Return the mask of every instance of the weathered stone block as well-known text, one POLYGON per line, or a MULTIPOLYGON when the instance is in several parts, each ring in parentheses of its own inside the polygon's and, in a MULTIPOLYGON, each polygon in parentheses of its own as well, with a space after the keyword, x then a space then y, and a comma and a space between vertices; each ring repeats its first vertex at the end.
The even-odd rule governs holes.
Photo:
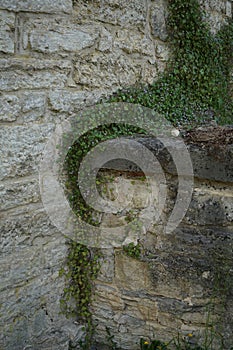
POLYGON ((123 253, 118 253, 120 254, 116 254, 115 261, 115 282, 121 289, 126 290, 132 290, 138 292, 145 290, 151 289, 152 285, 150 280, 150 276, 147 264, 132 258, 128 257, 123 253))
POLYGON ((61 112, 69 112, 80 109, 85 104, 87 96, 87 93, 82 91, 78 91, 58 90, 54 90, 50 92, 49 96, 50 108, 53 110, 61 112))
POLYGON ((84 49, 91 47, 95 44, 99 34, 100 28, 95 25, 78 25, 77 23, 69 22, 63 18, 41 18, 25 19, 24 18, 23 49, 27 49, 30 44, 30 50, 46 53, 55 53, 64 51, 67 52, 78 52, 84 49))
POLYGON ((25 57, 21 58, 12 57, 10 58, 0 58, 0 69, 4 71, 15 71, 19 70, 28 72, 32 74, 36 71, 40 71, 47 70, 49 71, 54 70, 52 71, 60 70, 68 73, 72 67, 71 63, 69 60, 61 59, 42 59, 44 60, 38 59, 25 57))
POLYGON ((55 87, 59 86, 64 87, 67 81, 67 75, 63 73, 57 72, 50 72, 42 71, 40 72, 36 71, 32 73, 27 73, 19 70, 12 72, 10 71, 1 73, 0 82, 1 89, 4 91, 14 91, 20 89, 46 88, 55 87))
POLYGON ((145 2, 140 0, 129 1, 127 2, 123 0, 109 0, 102 2, 101 0, 97 0, 90 6, 86 6, 86 2, 76 2, 76 6, 74 6, 74 10, 78 9, 77 10, 77 15, 80 20, 84 18, 88 19, 88 21, 92 20, 96 21, 97 20, 104 23, 108 23, 122 26, 128 28, 133 26, 139 28, 144 31, 146 25, 147 15, 147 8, 145 2))
POLYGON ((160 39, 161 41, 165 41, 167 39, 168 35, 166 25, 166 18, 167 14, 166 13, 165 4, 163 1, 159 1, 159 2, 152 6, 150 10, 151 11, 150 16, 151 25, 152 33, 154 37, 160 39))
POLYGON ((0 52, 7 53, 14 53, 14 39, 15 19, 15 15, 11 13, 3 11, 0 11, 0 52))
POLYGON ((25 176, 30 175, 38 171, 38 166, 45 143, 53 128, 52 124, 45 125, 33 125, 29 127, 21 126, 15 126, 11 128, 7 127, 2 127, 0 131, 1 146, 0 151, 1 166, 0 171, 0 179, 11 178, 17 176, 25 176))
POLYGON ((0 96, 0 121, 11 122, 16 120, 24 122, 35 121, 37 120, 45 114, 46 98, 45 93, 38 92, 34 92, 30 91, 32 92, 27 92, 21 93, 17 96, 13 94, 7 94, 0 96))
POLYGON ((31 206, 19 208, 12 213, 10 217, 8 212, 1 212, 0 237, 0 248, 2 253, 10 252, 23 246, 23 247, 33 245, 41 245, 45 243, 45 237, 51 237, 51 235, 57 235, 57 230, 51 223, 48 217, 43 208, 38 209, 33 204, 31 206))
POLYGON ((47 93, 30 91, 31 92, 25 92, 21 94, 21 112, 20 114, 22 121, 26 123, 30 122, 34 122, 39 120, 45 115, 46 105, 46 94, 47 93))
POLYGON ((52 13, 62 12, 69 13, 71 12, 72 8, 72 1, 70 0, 56 0, 52 1, 48 0, 1 0, 0 3, 0 7, 1 9, 5 9, 10 11, 19 12, 23 11, 30 12, 52 13))
POLYGON ((21 108, 20 103, 20 99, 15 95, 2 95, 4 96, 0 96, 0 121, 9 121, 7 122, 15 121, 17 118, 20 112, 21 108))
POLYGON ((108 52, 112 51, 113 41, 113 36, 106 28, 102 28, 100 36, 100 38, 98 46, 98 50, 102 52, 108 52))
POLYGON ((140 79, 142 67, 142 61, 134 61, 129 57, 124 55, 119 51, 106 55, 100 52, 92 54, 87 55, 81 58, 77 61, 75 65, 74 78, 75 83, 79 84, 84 86, 91 90, 98 88, 106 89, 110 89, 115 88, 122 86, 127 86, 135 84, 140 79))
POLYGON ((0 206, 1 210, 5 210, 16 207, 20 205, 23 205, 31 203, 35 203, 39 201, 40 197, 39 191, 38 184, 36 180, 27 180, 22 182, 6 183, 2 183, 0 187, 0 206))
POLYGON ((72 113, 79 110, 84 107, 88 107, 88 105, 93 105, 100 100, 101 97, 106 96, 107 92, 97 90, 92 92, 85 91, 69 90, 62 89, 58 90, 56 89, 49 92, 49 99, 50 109, 55 111, 72 113))
POLYGON ((154 48, 153 41, 148 38, 143 34, 140 32, 130 32, 126 29, 124 29, 116 32, 116 37, 114 41, 114 47, 122 49, 124 51, 129 54, 136 53, 145 55, 149 56, 153 61, 154 55, 154 48))
POLYGON ((200 225, 229 226, 233 221, 233 195, 231 192, 223 190, 219 192, 209 185, 209 190, 204 187, 202 191, 199 189, 194 192, 192 201, 189 208, 184 221, 190 224, 200 225))

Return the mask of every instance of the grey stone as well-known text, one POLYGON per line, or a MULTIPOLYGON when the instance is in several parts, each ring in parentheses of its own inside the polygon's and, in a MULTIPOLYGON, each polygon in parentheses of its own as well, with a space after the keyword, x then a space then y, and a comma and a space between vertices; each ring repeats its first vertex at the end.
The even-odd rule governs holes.
POLYGON ((190 205, 189 209, 187 213, 184 221, 190 224, 199 225, 214 225, 227 226, 233 222, 233 206, 232 202, 233 196, 229 197, 228 196, 224 197, 224 190, 222 190, 222 193, 216 194, 210 189, 209 194, 208 192, 200 194, 194 192, 193 199, 190 205))
POLYGON ((101 52, 97 52, 93 54, 89 54, 83 57, 75 64, 74 77, 74 81, 78 84, 84 86, 89 90, 100 89, 114 89, 118 88, 122 86, 127 86, 135 84, 139 79, 141 75, 142 65, 142 61, 132 61, 130 57, 123 55, 120 51, 116 51, 118 52, 111 53, 107 56, 101 52))
POLYGON ((1 89, 4 91, 14 91, 19 89, 46 88, 55 87, 59 86, 64 87, 67 81, 67 76, 65 73, 55 72, 46 72, 48 71, 26 73, 19 70, 12 72, 10 71, 1 73, 0 82, 1 89))
POLYGON ((125 2, 124 0, 110 0, 104 1, 98 0, 90 6, 86 6, 86 3, 82 3, 75 1, 74 10, 77 10, 77 15, 79 19, 86 18, 89 20, 96 21, 96 20, 107 24, 112 24, 127 28, 131 27, 140 28, 141 32, 145 30, 147 15, 147 9, 145 1, 138 0, 125 2))
POLYGON ((91 35, 81 30, 66 30, 61 33, 53 31, 47 32, 42 33, 40 29, 32 31, 30 38, 30 43, 32 50, 47 53, 61 52, 62 50, 76 52, 94 45, 96 39, 96 35, 94 34, 91 35))
POLYGON ((10 94, 6 95, 0 96, 0 121, 10 121, 8 122, 14 121, 16 120, 20 112, 21 108, 20 103, 20 99, 15 95, 8 95, 10 94))
MULTIPOLYGON (((200 144, 189 144, 187 147, 192 162, 194 175, 196 178, 233 183, 233 145, 226 145, 221 151, 221 157, 216 152, 206 147, 204 147, 200 144)), ((173 175, 177 175, 177 170, 170 153, 171 149, 179 154, 179 148, 180 150, 179 142, 171 142, 170 151, 165 146, 159 139, 145 137, 134 139, 144 145, 155 154, 164 170, 173 175)), ((126 170, 130 171, 131 163, 123 160, 119 161, 113 161, 107 164, 108 168, 120 170, 126 170)), ((140 168, 134 167, 133 171, 140 172, 140 168)))
POLYGON ((50 108, 53 110, 63 112, 68 112, 80 109, 85 104, 87 97, 87 93, 83 91, 77 91, 59 90, 55 90, 50 92, 49 96, 50 108))
POLYGON ((226 1, 226 16, 231 18, 232 16, 232 2, 230 1, 226 1))
POLYGON ((0 235, 0 247, 2 253, 11 252, 16 249, 22 247, 34 245, 42 245, 45 241, 45 237, 51 237, 52 235, 57 236, 57 230, 51 223, 44 209, 40 207, 38 209, 33 203, 32 206, 23 206, 22 208, 15 210, 10 216, 8 211, 1 214, 0 235))
POLYGON ((53 125, 49 124, 42 125, 22 126, 15 126, 11 128, 7 127, 2 127, 0 131, 1 149, 0 148, 1 160, 0 179, 5 179, 7 178, 27 176, 38 172, 38 166, 44 146, 47 140, 47 138, 51 133, 53 129, 53 125))
POLYGON ((166 25, 166 13, 164 5, 160 0, 159 5, 157 3, 156 5, 151 7, 151 27, 152 33, 155 38, 158 38, 163 41, 167 41, 166 40, 168 36, 166 25))
POLYGON ((80 25, 72 21, 68 22, 64 17, 45 18, 41 17, 35 18, 23 18, 23 34, 22 38, 23 42, 23 50, 31 50, 44 53, 57 53, 61 54, 63 52, 79 52, 84 49, 91 47, 96 43, 99 36, 100 27, 94 24, 92 25, 84 24, 86 25, 80 25))
POLYGON ((35 203, 39 201, 40 197, 39 191, 38 184, 36 180, 24 180, 23 182, 5 183, 2 182, 1 186, 0 184, 0 206, 1 210, 5 210, 19 206, 31 203, 35 203))
POLYGON ((46 94, 43 92, 36 92, 33 91, 29 92, 25 92, 21 94, 21 117, 22 121, 26 123, 38 121, 44 117, 46 109, 46 94))
POLYGON ((11 122, 16 120, 24 122, 36 121, 45 114, 46 102, 46 97, 45 93, 37 92, 31 92, 22 93, 17 96, 14 94, 7 94, 0 96, 0 121, 11 122))
POLYGON ((7 53, 14 53, 14 39, 15 19, 15 15, 11 13, 3 11, 0 11, 0 52, 7 53))
POLYGON ((124 51, 129 54, 136 53, 144 55, 146 55, 153 58, 154 54, 154 45, 153 41, 148 38, 143 34, 139 32, 128 31, 127 29, 122 29, 116 32, 116 37, 114 41, 114 47, 120 48, 124 51))
POLYGON ((112 50, 113 42, 113 37, 111 33, 105 28, 103 28, 101 32, 100 39, 98 46, 98 50, 102 52, 110 52, 112 50))
POLYGON ((0 69, 4 71, 15 71, 19 70, 29 72, 32 74, 36 71, 51 70, 61 70, 66 72, 69 73, 72 67, 71 63, 69 60, 61 59, 48 59, 46 58, 42 60, 43 59, 24 57, 17 58, 15 57, 12 57, 8 58, 0 58, 0 69))
POLYGON ((54 90, 49 93, 49 99, 50 109, 54 111, 64 112, 72 114, 72 113, 90 105, 93 105, 99 101, 101 97, 106 96, 107 92, 103 91, 96 90, 91 92, 87 91, 68 90, 63 89, 59 90, 54 90))
POLYGON ((16 12, 26 11, 27 12, 35 12, 54 13, 61 12, 70 13, 72 9, 72 1, 70 0, 56 0, 52 1, 48 0, 0 0, 0 8, 16 12))

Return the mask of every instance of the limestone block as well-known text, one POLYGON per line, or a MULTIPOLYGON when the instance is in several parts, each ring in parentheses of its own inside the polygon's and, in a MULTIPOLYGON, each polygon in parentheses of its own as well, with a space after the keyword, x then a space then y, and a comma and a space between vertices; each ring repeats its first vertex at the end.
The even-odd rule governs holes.
MULTIPOLYGON (((4 302, 6 312, 1 317, 0 347, 8 350, 31 347, 39 350, 42 345, 44 349, 53 349, 55 343, 56 349, 60 350, 68 348, 69 341, 78 341, 82 334, 80 325, 74 324, 72 320, 67 320, 64 315, 60 313, 60 307, 59 300, 64 287, 63 281, 58 275, 59 267, 46 266, 46 262, 44 262, 44 253, 40 246, 30 246, 15 250, 5 258, 1 257, 0 271, 2 284, 0 294, 1 298, 1 302, 4 302), (8 283, 14 283, 14 288, 8 290, 8 283), (6 264, 8 258, 10 263, 6 264), (14 322, 14 327, 11 326, 14 322), (51 294, 51 287, 53 291, 51 294)), ((50 261, 55 260, 52 256, 53 250, 51 248, 51 254, 50 261)), ((62 263, 60 259, 59 265, 62 263)))
POLYGON ((64 51, 67 52, 78 52, 84 49, 91 47, 95 44, 97 39, 99 35, 99 28, 94 25, 79 25, 76 23, 68 22, 62 18, 43 18, 39 17, 41 18, 30 20, 32 19, 25 20, 24 27, 24 48, 25 50, 30 43, 30 50, 46 53, 55 53, 64 51))
POLYGON ((46 58, 42 60, 40 59, 25 57, 15 58, 17 57, 13 57, 9 58, 0 58, 0 69, 4 71, 4 70, 9 71, 13 70, 14 71, 20 70, 23 71, 28 72, 32 75, 35 71, 52 70, 60 70, 69 73, 72 67, 70 60, 62 59, 48 59, 46 58))
POLYGON ((12 94, 5 94, 0 97, 0 121, 11 122, 16 120, 24 122, 30 122, 39 120, 45 114, 46 98, 45 93, 30 91, 32 92, 23 92, 18 95, 12 94))
POLYGON ((15 95, 8 95, 10 94, 6 95, 0 96, 0 121, 9 121, 7 122, 15 121, 17 118, 20 112, 21 108, 20 103, 20 99, 15 95))
POLYGON ((111 33, 105 28, 103 27, 101 31, 100 38, 98 46, 98 50, 102 52, 108 52, 112 51, 113 41, 113 37, 111 33))
POLYGON ((164 3, 161 1, 160 0, 158 4, 156 1, 156 4, 151 7, 150 11, 151 11, 150 15, 151 27, 152 33, 154 37, 159 39, 162 41, 166 41, 166 40, 168 36, 166 25, 166 11, 164 3))
POLYGON ((93 308, 95 311, 99 309, 104 309, 107 305, 111 307, 114 312, 121 311, 123 310, 125 305, 123 299, 122 301, 122 296, 120 292, 119 291, 117 286, 113 284, 109 285, 106 285, 100 284, 98 280, 95 284, 95 297, 94 301, 93 308))
POLYGON ((209 185, 209 192, 208 188, 198 189, 194 192, 192 201, 184 221, 190 224, 192 223, 196 225, 216 225, 227 226, 233 222, 233 197, 232 192, 224 189, 220 192, 209 185))
POLYGON ((9 216, 9 212, 1 213, 0 234, 0 248, 2 253, 10 252, 20 247, 28 245, 40 245, 45 244, 45 237, 49 237, 55 234, 57 239, 57 232, 56 228, 52 225, 48 217, 43 208, 38 208, 30 205, 26 207, 20 207, 16 210, 9 216))
POLYGON ((72 9, 72 1, 70 0, 52 0, 54 1, 46 0, 1 0, 0 3, 0 8, 16 12, 26 11, 27 12, 55 13, 60 12, 70 13, 72 9))
POLYGON ((81 91, 72 91, 66 90, 62 89, 64 90, 56 90, 50 91, 49 96, 49 100, 52 111, 53 110, 61 112, 72 112, 81 108, 85 103, 88 96, 87 92, 81 91))
POLYGON ((4 91, 14 91, 20 89, 46 88, 54 87, 58 87, 58 86, 62 87, 66 84, 67 80, 66 74, 58 72, 48 72, 44 71, 38 72, 28 73, 18 70, 14 71, 6 71, 1 73, 0 82, 1 89, 4 91))
POLYGON ((1 146, 0 151, 1 166, 0 171, 0 179, 8 178, 12 178, 16 176, 26 176, 38 172, 38 166, 44 146, 48 136, 50 135, 53 129, 53 124, 40 124, 42 125, 20 126, 15 126, 10 128, 5 126, 1 128, 0 133, 1 146))
POLYGON ((116 52, 106 55, 100 52, 96 53, 87 55, 81 58, 77 61, 75 65, 74 78, 75 83, 86 87, 91 90, 98 88, 107 89, 116 88, 122 86, 127 86, 135 84, 140 78, 141 74, 141 68, 142 62, 137 61, 133 61, 130 57, 124 55, 120 52, 116 52))
POLYGON ((0 52, 7 53, 14 53, 14 39, 15 15, 11 13, 3 11, 0 11, 0 52))
POLYGON ((115 283, 122 289, 127 290, 140 291, 147 290, 152 288, 148 267, 146 263, 134 259, 127 256, 123 253, 117 253, 115 259, 115 283))
POLYGON ((116 37, 114 41, 114 46, 121 49, 127 53, 129 54, 134 53, 142 54, 145 55, 149 56, 153 58, 154 54, 154 49, 152 40, 151 40, 141 33, 139 32, 128 31, 127 29, 120 30, 116 32, 116 37))
POLYGON ((26 123, 31 122, 39 121, 45 115, 46 103, 46 94, 42 92, 37 92, 32 91, 28 92, 25 92, 21 93, 20 99, 21 107, 21 120, 26 123))
POLYGON ((77 12, 77 17, 78 15, 81 21, 84 17, 89 20, 97 20, 104 23, 119 25, 122 27, 128 28, 133 26, 139 28, 144 31, 146 25, 147 15, 147 10, 145 2, 140 0, 129 1, 127 2, 123 0, 108 0, 103 2, 102 0, 97 0, 90 5, 92 6, 86 6, 86 2, 76 2, 74 8, 77 12))
POLYGON ((40 197, 39 191, 38 184, 36 180, 27 180, 22 182, 6 183, 7 184, 2 183, 0 187, 0 206, 1 210, 4 210, 31 203, 35 203, 39 201, 40 197))

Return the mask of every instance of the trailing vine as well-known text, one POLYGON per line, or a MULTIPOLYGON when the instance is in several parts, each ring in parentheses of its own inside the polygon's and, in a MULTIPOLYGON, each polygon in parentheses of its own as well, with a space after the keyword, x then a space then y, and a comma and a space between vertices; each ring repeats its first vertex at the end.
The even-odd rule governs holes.
POLYGON ((62 311, 68 316, 72 316, 83 322, 89 321, 91 314, 89 310, 89 306, 91 301, 92 289, 92 282, 97 276, 100 266, 100 253, 96 251, 92 251, 82 244, 72 241, 68 242, 69 247, 66 262, 66 267, 60 270, 60 276, 65 276, 66 281, 66 285, 63 296, 61 300, 62 311))
MULTIPOLYGON (((138 86, 121 89, 108 98, 107 102, 128 102, 142 105, 160 113, 175 125, 189 127, 212 120, 222 124, 231 123, 233 106, 231 86, 231 72, 233 57, 233 21, 229 20, 216 35, 212 34, 208 25, 203 19, 203 15, 197 0, 168 0, 168 17, 167 22, 168 36, 168 43, 172 54, 165 71, 153 84, 145 86, 138 86)), ((90 306, 92 293, 93 281, 96 277, 100 268, 100 257, 99 252, 90 250, 85 245, 69 240, 68 254, 65 267, 61 269, 61 275, 65 277, 66 284, 61 302, 62 311, 68 316, 74 317, 79 321, 87 323, 90 334, 92 327, 90 306)), ((85 221, 93 225, 99 226, 98 215, 85 202, 81 195, 77 182, 79 166, 80 162, 90 149, 102 141, 120 136, 140 134, 145 132, 139 128, 123 124, 119 125, 112 123, 92 130, 85 134, 77 140, 70 149, 66 157, 64 169, 67 175, 66 186, 66 193, 74 212, 85 221)), ((139 258, 141 252, 139 246, 130 245, 124 248, 125 253, 133 257, 139 258)))
POLYGON ((70 149, 65 160, 64 169, 66 173, 67 177, 66 184, 66 193, 73 210, 78 217, 80 217, 91 225, 97 226, 101 223, 95 218, 98 218, 98 212, 94 212, 94 210, 87 205, 82 196, 77 182, 79 167, 81 161, 89 151, 90 149, 94 147, 101 142, 109 139, 113 139, 121 136, 130 135, 140 134, 144 133, 143 129, 125 124, 117 124, 113 123, 108 125, 102 125, 96 129, 92 129, 77 140, 70 149))
POLYGON ((168 17, 167 22, 168 36, 168 44, 171 50, 171 58, 164 73, 152 85, 126 88, 114 93, 109 100, 109 102, 123 101, 133 103, 137 103, 155 110, 163 115, 174 124, 181 125, 185 127, 206 122, 212 120, 222 124, 232 123, 233 98, 231 88, 231 73, 233 58, 233 19, 229 20, 220 30, 216 35, 212 34, 208 25, 203 19, 203 15, 198 0, 168 0, 168 17))

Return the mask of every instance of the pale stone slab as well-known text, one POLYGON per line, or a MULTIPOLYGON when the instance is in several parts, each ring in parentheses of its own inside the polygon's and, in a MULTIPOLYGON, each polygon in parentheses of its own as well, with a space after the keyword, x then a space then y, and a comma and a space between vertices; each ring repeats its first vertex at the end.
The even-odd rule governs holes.
POLYGON ((27 12, 55 13, 60 12, 70 13, 72 10, 72 1, 70 0, 52 0, 54 1, 48 0, 0 0, 0 8, 10 10, 16 12, 24 11, 27 12))
POLYGON ((7 122, 12 122, 18 120, 25 122, 31 122, 37 120, 45 114, 46 97, 45 93, 38 92, 34 92, 30 91, 32 92, 27 92, 23 93, 18 96, 14 94, 7 94, 0 96, 0 121, 7 122))
POLYGON ((0 11, 0 52, 7 53, 14 53, 14 39, 15 19, 15 15, 11 13, 4 11, 0 11))
POLYGON ((1 89, 4 91, 14 91, 19 89, 44 88, 56 87, 61 86, 59 87, 64 87, 67 81, 67 75, 63 73, 58 72, 38 71, 31 73, 27 73, 19 70, 14 71, 6 71, 1 73, 0 82, 1 89))
POLYGON ((23 205, 31 203, 35 203, 39 201, 40 197, 38 184, 36 180, 26 180, 22 182, 6 183, 7 184, 2 183, 0 186, 0 209, 3 210, 11 209, 20 205, 23 205))
POLYGON ((0 169, 0 180, 9 178, 27 176, 38 172, 38 166, 45 143, 52 130, 53 126, 51 124, 43 125, 22 126, 6 127, 1 127, 0 132, 0 139, 1 143, 0 152, 0 160, 1 164, 0 169))

